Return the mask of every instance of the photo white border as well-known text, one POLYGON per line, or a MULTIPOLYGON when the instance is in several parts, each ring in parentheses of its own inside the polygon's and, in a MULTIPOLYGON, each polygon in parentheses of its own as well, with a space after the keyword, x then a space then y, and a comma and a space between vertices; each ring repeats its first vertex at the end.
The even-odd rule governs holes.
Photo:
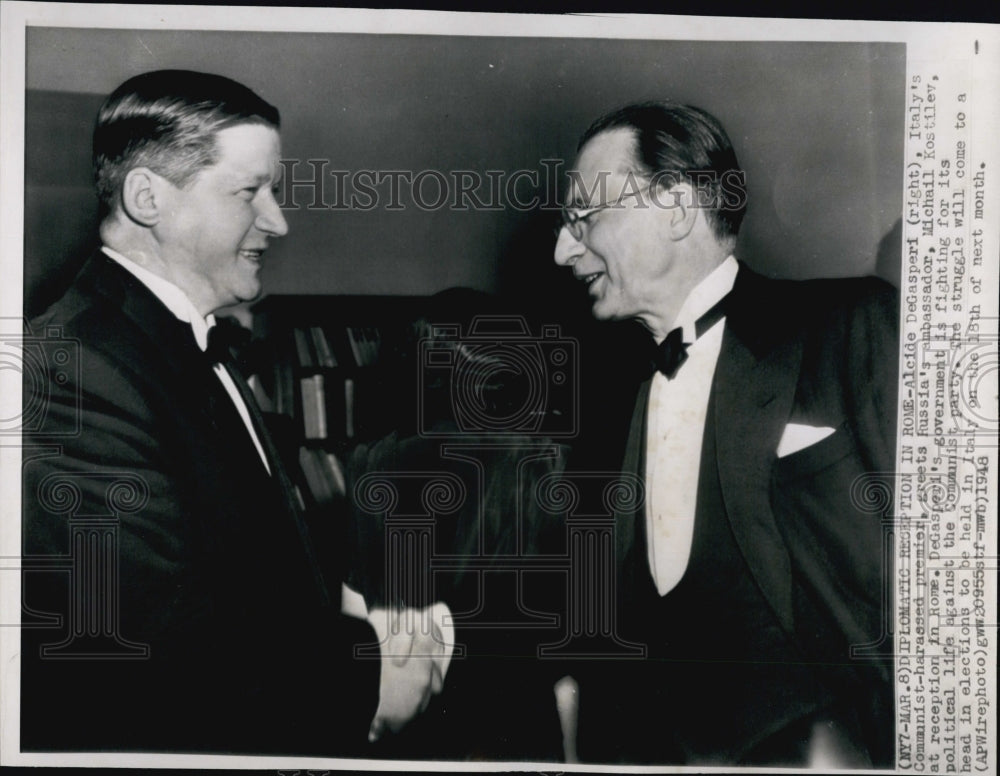
MULTIPOLYGON (((651 40, 905 42, 908 63, 969 59, 969 49, 978 40, 981 55, 975 58, 972 93, 993 144, 982 157, 993 171, 992 208, 996 215, 1000 146, 995 128, 1000 127, 1000 31, 992 25, 898 22, 598 14, 544 15, 310 8, 96 5, 9 1, 0 4, 0 218, 0 318, 21 315, 23 278, 25 31, 28 26, 130 29, 260 31, 485 36, 611 38, 651 40)), ((18 750, 19 667, 17 626, 0 627, 0 749, 3 765, 208 768, 402 770, 552 770, 605 773, 609 767, 545 763, 464 763, 341 760, 326 758, 257 757, 165 754, 20 754, 18 750)), ((13 575, 20 546, 20 503, 20 450, 0 438, 0 564, 5 582, 13 575)), ((19 585, 4 584, 0 586, 0 623, 20 623, 19 585)), ((20 383, 0 396, 0 419, 20 415, 20 383)), ((674 767, 630 767, 616 770, 643 773, 686 770, 674 767)), ((698 768, 699 772, 730 772, 729 768, 698 768)), ((761 772, 789 772, 783 769, 757 769, 761 772)))

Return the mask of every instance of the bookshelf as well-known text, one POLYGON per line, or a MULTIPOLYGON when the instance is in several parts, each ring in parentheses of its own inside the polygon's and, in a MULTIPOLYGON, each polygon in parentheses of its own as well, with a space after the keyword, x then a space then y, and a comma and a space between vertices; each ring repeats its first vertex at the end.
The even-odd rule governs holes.
POLYGON ((253 307, 253 340, 245 360, 259 404, 281 431, 277 434, 307 509, 334 503, 344 497, 344 463, 354 445, 382 437, 393 429, 394 415, 389 409, 398 401, 397 377, 383 351, 401 341, 408 326, 424 308, 425 296, 270 295, 253 307))
POLYGON ((245 362, 262 408, 273 415, 285 430, 285 459, 299 476, 303 492, 313 504, 324 505, 344 496, 343 464, 358 443, 377 441, 393 431, 435 438, 462 433, 490 435, 500 441, 526 435, 568 441, 580 432, 579 403, 580 375, 579 342, 546 314, 515 312, 518 304, 480 292, 455 288, 433 296, 375 296, 271 295, 252 307, 254 339, 245 362), (427 330, 414 331, 413 323, 422 317, 437 333, 427 340, 427 330))

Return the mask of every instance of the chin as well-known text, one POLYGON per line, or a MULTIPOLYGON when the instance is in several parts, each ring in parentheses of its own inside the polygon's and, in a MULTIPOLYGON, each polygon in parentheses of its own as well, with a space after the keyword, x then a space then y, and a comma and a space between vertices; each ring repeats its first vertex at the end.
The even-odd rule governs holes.
POLYGON ((616 320, 619 318, 603 299, 596 299, 592 305, 591 311, 594 318, 598 320, 616 320))
POLYGON ((247 302, 252 302, 258 299, 261 295, 262 291, 262 287, 259 284, 254 290, 250 291, 240 299, 240 302, 246 303, 247 302))
POLYGON ((256 275, 252 278, 248 279, 240 289, 240 299, 243 301, 250 301, 257 298, 262 292, 262 284, 256 275))

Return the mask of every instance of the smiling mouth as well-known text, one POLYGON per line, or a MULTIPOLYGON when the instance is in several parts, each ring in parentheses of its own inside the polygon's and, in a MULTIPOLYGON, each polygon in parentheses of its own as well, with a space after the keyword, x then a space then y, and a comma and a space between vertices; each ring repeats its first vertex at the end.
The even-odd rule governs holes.
POLYGON ((264 252, 264 249, 251 250, 249 249, 241 249, 238 253, 243 258, 254 263, 260 263, 260 261, 264 252))
POLYGON ((581 275, 578 279, 582 282, 589 287, 600 277, 605 273, 602 272, 596 272, 585 275, 581 275))

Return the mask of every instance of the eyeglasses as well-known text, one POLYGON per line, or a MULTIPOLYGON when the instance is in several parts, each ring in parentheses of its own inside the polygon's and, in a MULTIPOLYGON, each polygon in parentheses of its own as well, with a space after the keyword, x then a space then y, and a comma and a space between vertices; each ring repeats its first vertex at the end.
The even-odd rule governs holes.
POLYGON ((631 196, 640 196, 650 189, 636 192, 632 191, 622 195, 618 200, 584 208, 571 208, 564 205, 561 206, 561 222, 556 225, 554 230, 557 238, 563 227, 569 230, 572 237, 578 242, 582 240, 587 226, 591 217, 604 210, 619 206, 627 198, 631 196))

